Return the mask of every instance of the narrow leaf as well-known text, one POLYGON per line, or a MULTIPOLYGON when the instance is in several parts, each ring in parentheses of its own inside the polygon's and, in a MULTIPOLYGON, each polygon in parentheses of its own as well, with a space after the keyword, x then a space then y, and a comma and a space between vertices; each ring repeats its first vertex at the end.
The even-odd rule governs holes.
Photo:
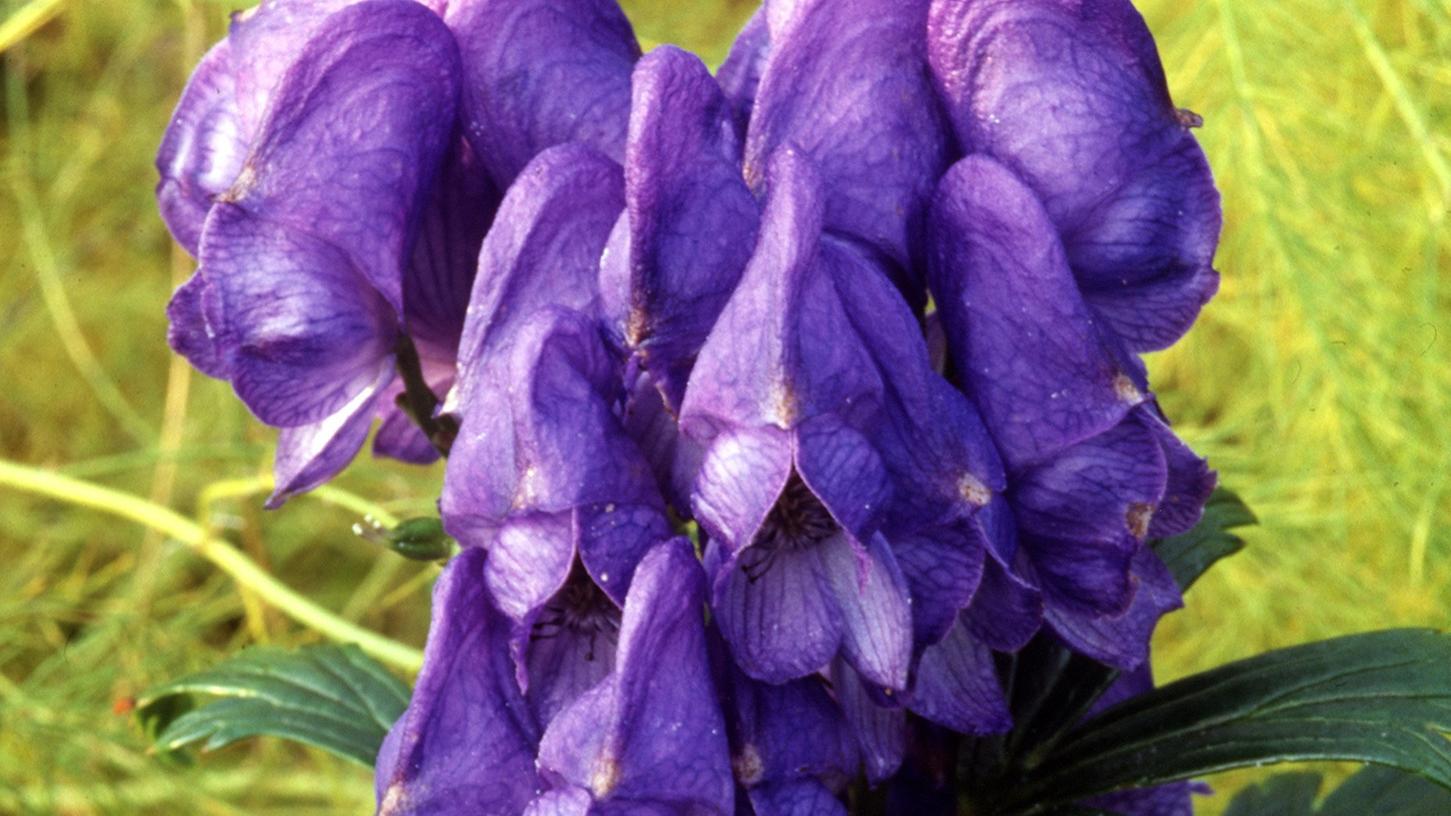
POLYGON ((1245 546, 1243 540, 1228 531, 1257 523, 1255 516, 1237 495, 1225 488, 1217 488, 1208 501, 1201 521, 1189 532, 1153 542, 1154 550, 1169 568, 1181 590, 1186 591, 1218 560, 1238 552, 1245 546))
POLYGON ((139 700, 138 715, 147 719, 168 708, 178 696, 202 695, 221 698, 184 712, 161 724, 155 739, 157 748, 169 751, 201 742, 203 750, 213 750, 247 737, 269 735, 306 743, 371 767, 386 732, 407 705, 409 689, 355 646, 319 645, 293 651, 253 648, 212 668, 153 688, 139 700))
POLYGON ((1142 787, 1234 768, 1303 760, 1349 760, 1388 765, 1417 773, 1451 789, 1451 658, 1451 636, 1430 630, 1404 629, 1356 635, 1275 651, 1180 680, 1105 711, 1056 746, 1012 798, 1017 802, 1064 803, 1126 787, 1142 787))
POLYGON ((1301 772, 1279 774, 1260 784, 1246 788, 1236 795, 1225 812, 1225 816, 1444 816, 1451 813, 1451 792, 1419 776, 1390 767, 1371 765, 1360 770, 1334 790, 1316 807, 1315 802, 1321 783, 1320 774, 1301 772))
POLYGON ((1260 784, 1247 787, 1235 796, 1226 810, 1224 816, 1312 816, 1315 812, 1315 802, 1323 779, 1319 774, 1311 772, 1292 772, 1278 774, 1260 784))

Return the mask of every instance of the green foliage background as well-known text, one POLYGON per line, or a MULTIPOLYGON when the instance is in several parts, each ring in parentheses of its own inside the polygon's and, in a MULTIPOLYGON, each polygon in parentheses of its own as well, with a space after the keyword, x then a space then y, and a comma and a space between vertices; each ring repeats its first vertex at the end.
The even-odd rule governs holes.
MULTIPOLYGON (((1223 289, 1184 344, 1150 361, 1158 391, 1181 430, 1261 516, 1246 552, 1212 571, 1158 634, 1156 665, 1167 679, 1279 645, 1394 624, 1448 625, 1451 612, 1451 243, 1451 1, 1435 0, 1139 0, 1159 41, 1176 100, 1206 117, 1201 135, 1224 193, 1223 289)), ((189 515, 331 610, 406 642, 422 643, 430 569, 383 556, 347 530, 360 514, 354 496, 396 514, 427 510, 439 476, 362 459, 338 484, 347 492, 300 499, 274 514, 260 511, 272 435, 249 419, 226 387, 194 374, 165 347, 163 305, 191 261, 172 247, 151 201, 153 149, 192 63, 223 31, 230 2, 171 0, 0 0, 0 384, 0 457, 104 484, 189 515)), ((313 751, 268 740, 230 748, 197 762, 154 756, 124 710, 131 695, 253 642, 292 644, 317 640, 172 539, 68 502, 34 498, 0 484, 0 814, 261 813, 367 813, 372 795, 367 774, 313 751)), ((716 63, 752 4, 739 0, 635 0, 625 3, 647 45, 675 40, 716 63)), ((1214 813, 1253 773, 1222 777, 1202 812, 1214 813)))

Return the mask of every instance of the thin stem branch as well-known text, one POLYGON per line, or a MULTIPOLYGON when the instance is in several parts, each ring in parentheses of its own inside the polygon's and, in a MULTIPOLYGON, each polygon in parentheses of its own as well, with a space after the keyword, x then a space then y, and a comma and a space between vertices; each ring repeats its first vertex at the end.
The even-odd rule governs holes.
POLYGON ((398 399, 398 405, 418 426, 441 456, 447 457, 458 431, 457 421, 451 416, 435 416, 440 401, 425 380, 420 359, 414 343, 406 334, 400 333, 395 348, 396 365, 405 387, 398 399))
POLYGON ((271 605, 296 621, 334 640, 355 643, 365 652, 382 661, 411 672, 417 672, 423 663, 421 651, 350 622, 304 597, 269 574, 245 555, 223 541, 208 534, 201 526, 173 511, 135 496, 45 470, 0 460, 0 485, 108 513, 143 524, 183 543, 271 605))

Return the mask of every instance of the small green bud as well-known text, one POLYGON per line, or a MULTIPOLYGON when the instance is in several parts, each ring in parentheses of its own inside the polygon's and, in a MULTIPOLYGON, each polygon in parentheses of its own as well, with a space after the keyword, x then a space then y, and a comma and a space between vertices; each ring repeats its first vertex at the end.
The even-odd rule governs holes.
POLYGON ((391 529, 385 528, 373 518, 369 517, 362 523, 352 526, 355 534, 412 560, 425 561, 447 560, 454 553, 454 541, 445 533, 440 519, 433 517, 420 517, 404 520, 391 529))

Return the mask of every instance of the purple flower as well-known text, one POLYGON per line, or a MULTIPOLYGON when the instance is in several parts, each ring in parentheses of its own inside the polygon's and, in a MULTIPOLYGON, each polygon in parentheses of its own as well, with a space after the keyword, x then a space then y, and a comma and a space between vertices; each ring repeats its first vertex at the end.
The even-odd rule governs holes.
POLYGON ((1161 350, 1180 338, 1218 287, 1218 275, 1211 266, 1220 226, 1219 198, 1205 157, 1189 131, 1199 120, 1173 106, 1152 36, 1129 0, 934 0, 927 37, 930 62, 962 153, 989 155, 1008 167, 1040 198, 1084 298, 1110 332, 1130 351, 1161 350))
POLYGON ((1173 580, 1144 544, 1145 538, 1172 535, 1193 525, 1214 483, 1213 474, 1170 431, 1149 395, 1141 365, 1101 323, 1079 293, 1057 232, 1036 195, 1007 168, 987 157, 972 156, 957 164, 942 181, 933 212, 934 257, 929 273, 958 372, 993 434, 1009 471, 1011 505, 1032 578, 1042 590, 1046 621, 1069 645, 1099 660, 1130 669, 1146 659, 1148 635, 1159 615, 1180 604, 1173 580))
POLYGON ((649 465, 613 410, 623 396, 619 363, 603 342, 596 319, 598 258, 621 205, 620 170, 611 160, 580 144, 548 149, 531 163, 506 197, 485 244, 461 348, 459 382, 449 402, 460 412, 460 431, 447 466, 441 506, 446 528, 465 545, 488 547, 492 554, 487 571, 492 590, 502 607, 524 627, 565 584, 577 554, 589 574, 617 603, 623 600, 635 563, 649 546, 669 534, 664 505, 649 465))
MULTIPOLYGON (((205 372, 228 380, 257 417, 282 429, 275 500, 327 478, 353 456, 393 379, 393 356, 404 299, 403 271, 451 138, 457 89, 458 51, 440 19, 421 5, 399 0, 370 0, 343 8, 319 23, 327 33, 309 40, 276 85, 234 180, 212 203, 200 230, 199 272, 176 293, 170 308, 172 344, 205 372)), ((249 66, 246 37, 215 52, 249 66)), ((162 154, 188 122, 188 92, 162 154)), ((243 33, 268 20, 265 9, 237 24, 243 33)), ((252 96, 234 97, 241 118, 252 96)), ((246 87, 247 74, 237 73, 236 87, 246 87)), ((204 62, 203 71, 219 70, 217 61, 204 62)), ((161 193, 164 206, 169 183, 164 179, 161 193)))
POLYGON ((777 152, 792 147, 814 160, 822 179, 825 228, 880 256, 908 300, 915 306, 922 304, 921 235, 932 187, 948 163, 948 131, 928 77, 925 38, 928 0, 806 0, 770 3, 747 26, 722 72, 722 80, 738 110, 750 107, 745 153, 745 177, 755 191, 763 192, 769 183, 767 171, 777 152))
POLYGON ((857 774, 858 746, 823 678, 813 676, 778 685, 751 680, 730 663, 719 672, 729 678, 727 710, 735 782, 748 799, 756 816, 795 814, 799 816, 845 816, 846 811, 836 794, 857 774))
MULTIPOLYGON (((431 462, 450 439, 443 427, 430 439, 413 426, 417 417, 392 407, 404 387, 394 380, 393 357, 423 381, 413 386, 444 392, 452 383, 454 360, 480 243, 502 190, 530 157, 547 146, 578 138, 617 154, 622 149, 629 77, 639 47, 614 4, 581 1, 564 10, 558 4, 478 2, 422 5, 406 0, 274 0, 237 17, 228 38, 207 54, 185 92, 158 155, 158 200, 172 234, 202 262, 198 275, 179 290, 170 308, 172 345, 206 373, 232 381, 246 405, 263 421, 281 428, 274 500, 316 486, 347 465, 364 440, 375 415, 383 415, 374 451, 412 462, 431 462), (328 66, 340 43, 372 40, 390 59, 377 62, 404 82, 359 68, 362 57, 328 66), (265 246, 289 260, 248 270, 241 284, 229 261, 265 246), (398 47, 380 46, 390 15, 410 18, 434 43, 395 31, 398 47), (216 211, 240 206, 254 217, 242 224, 226 218, 213 230, 208 219, 216 211), (444 83, 434 92, 435 99, 402 93, 408 84, 444 83), (485 86, 513 91, 508 105, 481 94, 485 86), (574 11, 608 22, 581 29, 574 11), (595 126, 613 115, 621 127, 595 126), (339 279, 359 275, 364 289, 339 279), (247 191, 265 181, 266 197, 247 191), (430 46, 439 55, 408 57, 430 46)), ((410 412, 427 420, 433 398, 410 395, 410 412)))
MULTIPOLYGON (((733 813, 733 791, 725 728, 707 655, 703 615, 704 578, 687 541, 663 540, 643 559, 625 603, 611 670, 596 682, 561 700, 541 735, 534 708, 517 685, 509 644, 510 622, 492 602, 485 575, 489 553, 469 548, 450 562, 435 589, 433 621, 422 671, 409 707, 391 731, 377 758, 378 816, 516 816, 520 814, 653 813, 695 812, 725 816, 733 813)), ((566 639, 554 648, 606 648, 566 639)), ((551 641, 555 633, 540 633, 539 643, 551 641)))
POLYGON ((696 517, 710 536, 714 609, 733 654, 747 674, 768 682, 782 682, 816 672, 840 651, 875 684, 900 689, 905 686, 910 644, 910 622, 905 584, 889 546, 878 530, 891 491, 883 461, 866 436, 881 410, 882 381, 861 338, 853 335, 838 292, 851 273, 874 272, 853 259, 851 247, 822 237, 823 202, 809 161, 790 150, 775 159, 758 248, 699 356, 687 390, 681 417, 682 430, 705 450, 692 498, 696 517))
POLYGON ((641 562, 624 606, 615 673, 580 697, 553 720, 543 737, 539 753, 540 774, 554 789, 536 801, 529 814, 657 814, 694 813, 728 816, 734 812, 734 791, 726 730, 709 664, 704 620, 705 578, 687 540, 674 538, 657 545, 641 562))
POLYGON ((421 672, 408 708, 392 728, 378 755, 375 780, 379 816, 512 816, 521 813, 540 788, 534 761, 541 732, 516 683, 508 644, 509 622, 492 603, 483 576, 485 552, 469 549, 450 561, 434 588, 433 616, 421 672))
POLYGON ((669 411, 678 413, 693 361, 745 267, 755 241, 759 210, 741 175, 741 146, 731 123, 729 106, 717 83, 697 57, 668 45, 651 52, 636 66, 625 165, 625 206, 600 265, 604 313, 612 338, 630 358, 631 366, 648 375, 669 411))

